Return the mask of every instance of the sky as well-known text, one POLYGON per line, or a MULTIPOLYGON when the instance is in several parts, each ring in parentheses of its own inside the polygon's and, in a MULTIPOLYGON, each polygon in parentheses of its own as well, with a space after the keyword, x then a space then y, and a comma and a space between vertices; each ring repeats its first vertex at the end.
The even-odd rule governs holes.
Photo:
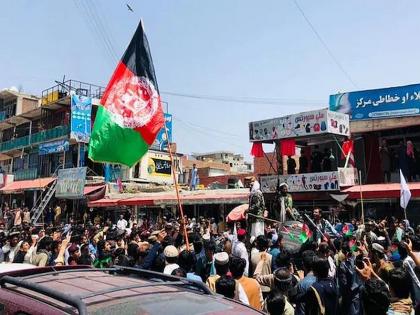
POLYGON ((244 154, 249 160, 248 122, 327 107, 329 95, 334 93, 419 83, 420 67, 418 32, 420 28, 420 1, 362 0, 345 1, 309 0, 214 0, 208 1, 186 0, 37 0, 2 0, 0 14, 0 89, 14 86, 22 88, 24 92, 39 95, 43 90, 55 85, 54 80, 71 79, 105 86, 142 17, 151 48, 160 91, 173 117, 173 135, 179 152, 186 153, 226 150, 244 154), (172 94, 180 94, 199 97, 176 96, 172 94), (127 2, 135 12, 128 11, 127 2))

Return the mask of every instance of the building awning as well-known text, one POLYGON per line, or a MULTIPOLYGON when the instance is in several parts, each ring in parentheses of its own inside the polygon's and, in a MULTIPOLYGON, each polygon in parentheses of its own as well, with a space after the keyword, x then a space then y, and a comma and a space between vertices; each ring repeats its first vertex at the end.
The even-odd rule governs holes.
POLYGON ((105 187, 105 185, 95 185, 93 186, 85 186, 84 189, 84 195, 89 195, 89 194, 94 192, 105 187))
POLYGON ((30 190, 40 190, 44 188, 50 184, 54 181, 55 181, 55 178, 49 177, 47 178, 42 178, 31 180, 15 181, 9 184, 0 189, 0 191, 4 193, 21 191, 30 190))
MULTIPOLYGON (((125 198, 105 198, 94 201, 88 203, 89 207, 104 207, 127 206, 132 206, 136 205, 141 206, 166 206, 177 205, 177 199, 174 191, 173 193, 155 194, 157 193, 145 193, 134 196, 130 196, 125 198)), ((214 192, 210 191, 189 193, 181 194, 180 198, 183 205, 215 204, 240 204, 248 202, 249 194, 247 189, 246 192, 232 193, 228 190, 222 191, 218 190, 214 192)))
MULTIPOLYGON (((360 199, 360 189, 362 192, 363 199, 396 199, 400 198, 400 192, 401 188, 400 183, 390 183, 388 184, 373 184, 357 186, 353 186, 342 191, 344 193, 349 195, 348 199, 360 199)), ((408 185, 412 195, 412 198, 420 198, 420 183, 408 183, 408 185)))

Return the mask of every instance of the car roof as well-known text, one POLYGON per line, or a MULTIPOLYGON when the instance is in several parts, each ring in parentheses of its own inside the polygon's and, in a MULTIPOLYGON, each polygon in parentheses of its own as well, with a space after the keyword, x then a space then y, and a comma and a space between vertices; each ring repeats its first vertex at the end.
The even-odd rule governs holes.
POLYGON ((67 270, 60 270, 30 274, 23 277, 3 276, 0 280, 2 286, 6 285, 7 290, 24 295, 51 305, 65 312, 84 314, 151 314, 209 314, 215 315, 242 314, 262 314, 251 308, 236 302, 212 294, 204 284, 185 279, 133 268, 87 269, 72 268, 67 270))

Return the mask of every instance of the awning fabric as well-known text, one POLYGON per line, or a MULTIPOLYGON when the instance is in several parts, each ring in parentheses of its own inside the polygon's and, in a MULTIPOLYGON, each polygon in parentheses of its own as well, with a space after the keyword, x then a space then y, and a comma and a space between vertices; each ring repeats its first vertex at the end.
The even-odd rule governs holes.
MULTIPOLYGON (((363 199, 396 199, 400 198, 400 192, 401 188, 400 183, 390 183, 388 184, 377 184, 361 185, 361 188, 359 185, 353 186, 344 190, 343 193, 349 194, 348 199, 360 199, 360 189, 362 192, 363 199)), ((420 198, 420 183, 414 182, 416 183, 408 183, 408 185, 412 195, 412 198, 420 198)))
POLYGON ((29 190, 40 190, 44 188, 50 184, 55 180, 55 178, 49 177, 47 178, 42 178, 31 180, 15 181, 9 184, 0 189, 1 192, 11 192, 29 190))
POLYGON ((98 190, 103 188, 104 187, 106 186, 104 185, 97 185, 93 186, 85 186, 84 189, 84 195, 87 195, 98 190))
MULTIPOLYGON (((177 200, 175 194, 176 193, 155 195, 151 193, 152 194, 145 194, 134 197, 124 198, 117 198, 113 199, 105 198, 87 203, 89 207, 106 207, 138 205, 141 206, 156 206, 177 205, 177 200)), ((213 194, 205 193, 199 193, 192 195, 181 195, 181 201, 183 205, 206 204, 240 204, 248 202, 248 193, 226 193, 222 194, 218 193, 213 194)))

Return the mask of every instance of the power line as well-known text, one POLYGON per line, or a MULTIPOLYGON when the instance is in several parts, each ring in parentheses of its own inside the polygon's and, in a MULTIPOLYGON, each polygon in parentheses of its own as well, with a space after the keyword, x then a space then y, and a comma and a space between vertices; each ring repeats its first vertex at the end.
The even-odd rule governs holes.
POLYGON ((178 121, 187 125, 189 125, 194 128, 197 128, 215 133, 220 135, 221 136, 227 137, 242 138, 242 136, 237 134, 233 134, 231 133, 225 132, 207 127, 202 126, 189 122, 185 121, 175 117, 172 118, 176 121, 178 121))
POLYGON ((309 26, 317 38, 323 46, 333 61, 338 67, 341 71, 352 84, 354 87, 358 88, 357 84, 355 82, 350 75, 344 68, 337 58, 335 56, 331 50, 321 36, 314 26, 304 12, 304 11, 300 5, 298 4, 297 0, 293 0, 294 3, 296 7, 299 11, 309 26))
POLYGON ((104 53, 106 54, 108 58, 110 63, 115 63, 114 57, 110 47, 101 34, 91 14, 91 13, 85 5, 84 1, 74 0, 74 4, 82 17, 87 27, 92 34, 94 38, 99 46, 98 48, 104 53))
POLYGON ((252 97, 224 96, 214 96, 208 95, 190 94, 182 93, 166 91, 162 91, 161 94, 166 95, 178 97, 197 99, 215 101, 229 102, 238 103, 259 104, 276 105, 321 105, 321 106, 325 104, 325 102, 318 100, 289 99, 269 98, 252 97))
MULTIPOLYGON (((194 131, 208 137, 211 137, 213 140, 215 137, 215 135, 204 131, 194 127, 192 127, 185 123, 186 122, 178 121, 182 124, 184 124, 184 126, 180 126, 181 128, 184 127, 187 131, 191 132, 191 129, 194 129, 194 131)), ((239 144, 230 142, 223 139, 222 138, 221 140, 219 136, 218 142, 230 145, 230 146, 234 146, 243 150, 245 149, 245 147, 240 145, 239 144)))
POLYGON ((113 54, 116 60, 118 60, 118 56, 116 52, 116 50, 113 44, 115 41, 114 36, 113 38, 112 33, 108 27, 107 28, 108 24, 104 22, 103 16, 103 12, 102 12, 100 7, 96 5, 95 0, 90 1, 87 1, 87 3, 92 5, 92 10, 97 17, 98 23, 99 21, 99 26, 101 30, 109 44, 113 54))

